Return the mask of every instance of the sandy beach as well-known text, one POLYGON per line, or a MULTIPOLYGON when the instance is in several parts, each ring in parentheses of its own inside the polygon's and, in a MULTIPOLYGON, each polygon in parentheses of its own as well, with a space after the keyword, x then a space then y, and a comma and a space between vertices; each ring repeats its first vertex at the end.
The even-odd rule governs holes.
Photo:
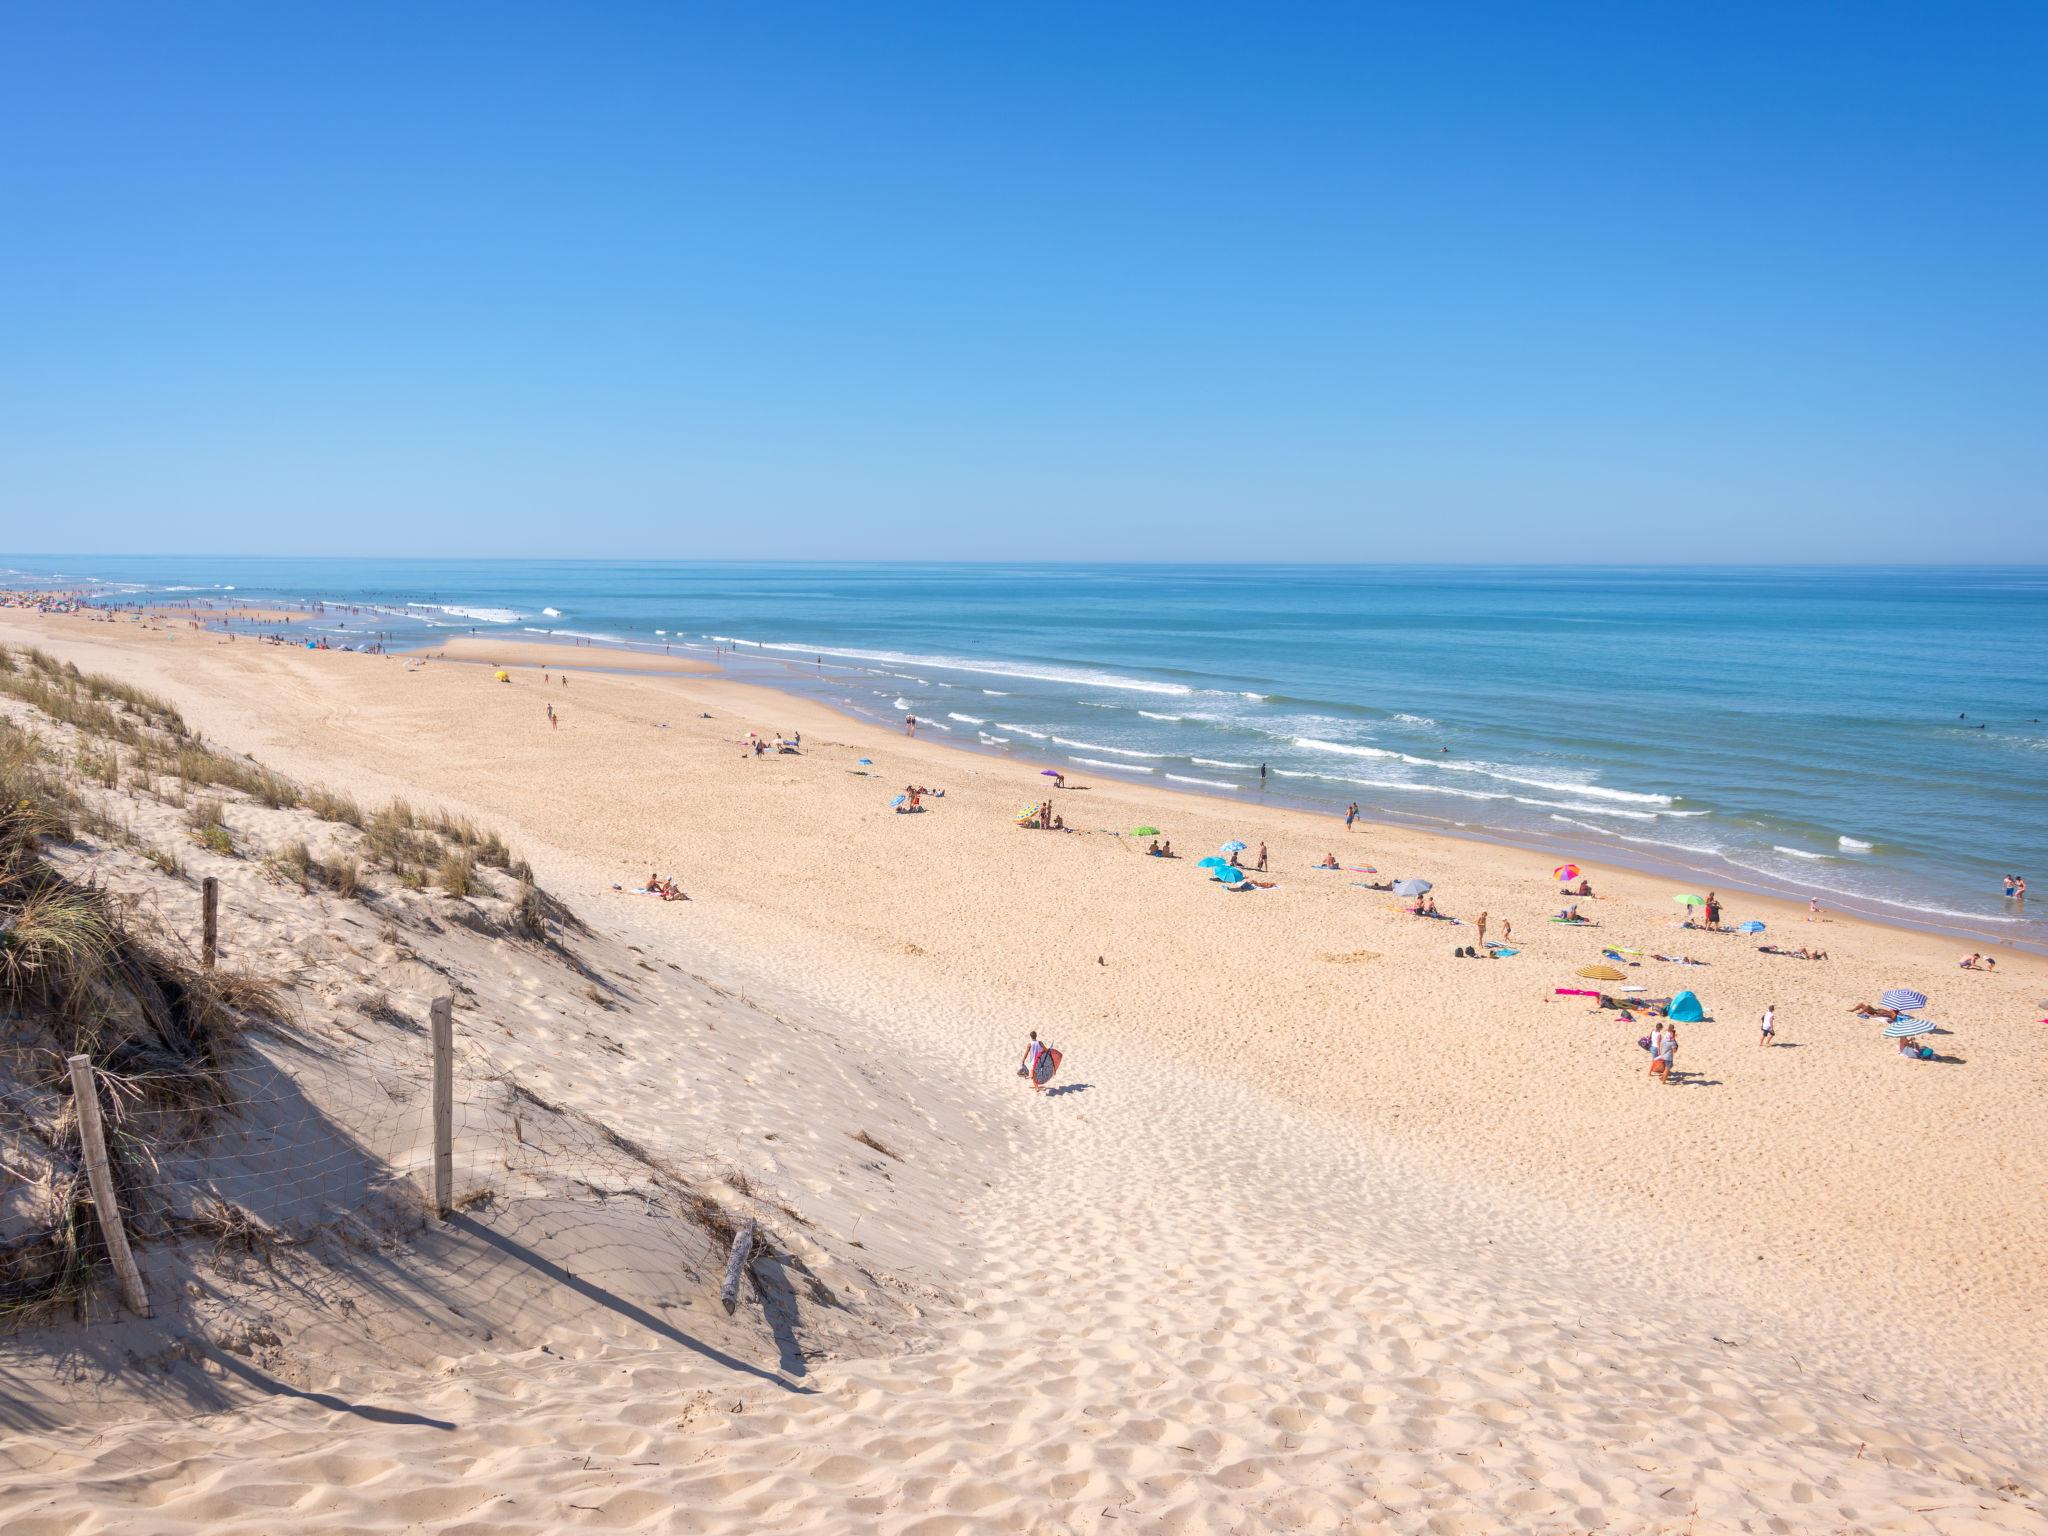
POLYGON ((661 655, 615 647, 581 646, 563 642, 530 642, 476 636, 452 639, 410 655, 424 655, 436 659, 533 668, 567 668, 613 672, 688 674, 715 674, 720 670, 714 664, 688 657, 661 655))
MULTIPOLYGON (((703 675, 702 662, 604 652, 601 674, 587 649, 460 639, 440 659, 309 652, 195 631, 4 613, 0 636, 165 693, 213 741, 305 779, 452 809, 502 827, 592 925, 836 1032, 789 1080, 705 1109, 721 1134, 833 1111, 817 1075, 861 1056, 863 1089, 893 1104, 906 1161, 936 1172, 917 1220, 898 1201, 861 1233, 943 1292, 914 1348, 848 1350, 793 1396, 656 1358, 451 1363, 407 1402, 457 1427, 434 1432, 337 1415, 311 1402, 238 1409, 182 1428, 129 1418, 96 1451, 13 1455, 18 1493, 0 1497, 9 1530, 170 1529, 313 1529, 984 1530, 2039 1530, 2043 1517, 2048 1150, 2039 1104, 2048 1085, 2048 959, 1995 949, 1995 972, 1959 970, 1960 942, 1730 894, 1728 920, 1766 922, 1763 939, 1683 929, 1670 882, 1588 863, 1590 928, 1563 927, 1549 858, 1502 847, 1072 774, 1061 791, 1034 770, 863 725, 812 703, 703 675), (1684 1027, 1674 1084, 1652 1082, 1633 1025, 1558 988, 1695 990, 1710 1017, 1684 1027), (1852 1007, 1896 986, 1925 991, 1942 1061, 1906 1063, 1852 1007), (1227 894, 1193 864, 1229 838, 1267 847, 1269 890, 1227 894), (1013 1074, 1028 1029, 1063 1049, 1062 1095, 1033 1100, 1013 1074), (1361 881, 1421 875, 1448 921, 1419 919, 1361 881), (1067 831, 1022 830, 1016 812, 1050 795, 1067 831), (1481 912, 1513 957, 1465 959, 1481 912), (753 755, 748 733, 803 735, 801 755, 753 755), (655 870, 691 896, 664 904, 632 891, 655 870), (1609 947, 1623 954, 1622 982, 1577 979, 1609 947), (945 791, 908 816, 889 805, 911 783, 945 791), (1182 857, 1149 859, 1138 826, 1157 826, 1182 857), (1826 950, 1816 962, 1758 953, 1763 942, 1826 950), (1759 1048, 1763 1008, 1776 1006, 1777 1045, 1759 1048)), ((778 1036, 741 1010, 718 1018, 735 1070, 782 1060, 778 1036)), ((666 1043, 658 1007, 624 1048, 646 1060, 666 1043)), ((635 1110, 659 1127, 669 1081, 655 1072, 635 1110)))

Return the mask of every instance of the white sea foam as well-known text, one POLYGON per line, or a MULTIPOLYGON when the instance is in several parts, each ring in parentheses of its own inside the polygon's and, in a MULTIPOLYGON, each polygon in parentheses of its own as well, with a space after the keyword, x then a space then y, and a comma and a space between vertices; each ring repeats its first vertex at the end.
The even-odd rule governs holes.
POLYGON ((1610 788, 1602 785, 1544 779, 1508 771, 1495 764, 1438 757, 1417 756, 1362 744, 1335 743, 1307 737, 1296 737, 1293 744, 1300 749, 1371 758, 1393 758, 1416 767, 1480 775, 1502 782, 1559 793, 1632 804, 1668 806, 1674 803, 1674 796, 1610 788))
POLYGON ((1434 727, 1439 723, 1432 718, 1404 712, 1394 714, 1391 718, 1395 721, 1412 726, 1425 727, 1434 727))
POLYGON ((627 643, 621 636, 606 632, 588 632, 530 626, 523 626, 523 632, 575 639, 582 639, 596 642, 623 646, 627 643))
POLYGON ((1825 860, 1831 855, 1780 845, 1773 845, 1773 850, 1777 852, 1798 858, 1809 860, 1825 860))
POLYGON ((978 733, 982 741, 989 744, 1006 744, 1011 738, 994 735, 985 731, 978 733))
POLYGON ((1070 755, 1069 761, 1105 769, 1134 773, 1151 774, 1156 771, 1152 767, 1135 764, 1112 762, 1070 755))
POLYGON ((1137 711, 1143 717, 1169 722, 1180 722, 1183 717, 1178 715, 1159 713, 1141 709, 1137 711))
POLYGON ((899 697, 892 701, 892 707, 897 709, 910 710, 913 706, 907 698, 899 697))
POLYGON ((480 622, 507 624, 518 622, 526 616, 512 609, 489 607, 476 607, 409 602, 407 608, 441 613, 454 617, 474 619, 480 622))
POLYGON ((996 721, 995 724, 1003 729, 1013 731, 1037 739, 1047 739, 1049 733, 1017 725, 1007 722, 996 721))
POLYGON ((1212 787, 1236 790, 1242 787, 1234 783, 1166 773, 1163 777, 1170 781, 1207 787, 1212 787))
POLYGON ((985 719, 957 712, 949 712, 947 718, 961 722, 979 726, 987 723, 985 719))
POLYGON ((986 695, 991 696, 1009 696, 1008 691, 983 688, 981 691, 986 695))
POLYGON ((1163 759, 1167 754, 1140 751, 1068 739, 1055 735, 1050 738, 1057 744, 1085 751, 1104 752, 1125 757, 1149 759, 1163 759))
POLYGON ((1838 839, 1838 846, 1844 850, 1855 851, 1868 851, 1874 847, 1873 843, 1845 835, 1840 835, 1838 839))
MULTIPOLYGON (((561 611, 553 607, 544 607, 542 610, 542 615, 550 618, 557 618, 562 616, 561 611)), ((659 633, 665 633, 665 631, 656 631, 659 633)))
POLYGON ((943 656, 928 656, 893 651, 844 648, 786 642, 746 641, 764 650, 830 655, 980 675, 990 675, 1185 697, 1195 691, 1186 685, 1154 681, 1091 668, 943 656))
POLYGON ((1293 743, 1297 748, 1346 755, 1373 758, 1402 758, 1405 754, 1372 746, 1336 743, 1305 737, 1295 737, 1293 743))
POLYGON ((1221 760, 1214 760, 1191 756, 1190 761, 1198 765, 1231 769, 1248 770, 1256 766, 1250 763, 1221 760))

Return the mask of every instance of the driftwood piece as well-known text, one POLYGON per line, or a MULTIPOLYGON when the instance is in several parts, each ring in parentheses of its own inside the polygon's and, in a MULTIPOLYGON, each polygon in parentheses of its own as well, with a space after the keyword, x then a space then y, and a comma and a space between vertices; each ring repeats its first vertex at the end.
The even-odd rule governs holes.
POLYGON ((721 1293, 721 1302, 728 1316, 735 1312, 741 1283, 755 1245, 758 1229, 756 1221, 748 1219, 734 1236, 721 1293))

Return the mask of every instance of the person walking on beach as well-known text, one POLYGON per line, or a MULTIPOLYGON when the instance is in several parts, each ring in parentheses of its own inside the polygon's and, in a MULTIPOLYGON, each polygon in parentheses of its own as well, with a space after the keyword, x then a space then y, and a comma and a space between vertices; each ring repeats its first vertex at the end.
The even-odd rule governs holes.
POLYGON ((1259 766, 1259 776, 1262 788, 1265 786, 1267 779, 1267 766, 1263 761, 1259 766))
POLYGON ((1037 1082, 1037 1067, 1046 1049, 1035 1032, 1031 1030, 1019 1074, 1026 1077, 1035 1094, 1043 1091, 1043 1085, 1037 1082))
POLYGON ((1360 809, 1355 801, 1348 806, 1345 818, 1346 832, 1352 831, 1360 809))
POLYGON ((1806 921, 1813 922, 1820 920, 1822 909, 1816 895, 1809 900, 1809 910, 1806 921))
POLYGON ((1476 926, 1479 950, 1483 952, 1486 950, 1486 931, 1488 923, 1488 914, 1482 911, 1476 920, 1476 926))
POLYGON ((1769 1048, 1775 1044, 1775 1003, 1766 1006, 1761 1019, 1761 1030, 1760 1047, 1769 1048))
POLYGON ((1670 1084, 1675 1067, 1675 1058, 1678 1047, 1678 1039, 1675 1027, 1667 1027, 1664 1037, 1659 1058, 1661 1070, 1658 1074, 1666 1085, 1670 1084))
POLYGON ((1662 1076, 1664 1071, 1663 1062, 1663 1049, 1668 1025, 1660 1020, 1653 1028, 1649 1048, 1651 1058, 1648 1073, 1653 1078, 1662 1076))
POLYGON ((918 719, 914 714, 908 714, 905 719, 905 735, 915 738, 918 719))
POLYGON ((1262 841, 1259 846, 1258 850, 1256 868, 1258 872, 1266 872, 1268 862, 1268 852, 1266 844, 1262 841))

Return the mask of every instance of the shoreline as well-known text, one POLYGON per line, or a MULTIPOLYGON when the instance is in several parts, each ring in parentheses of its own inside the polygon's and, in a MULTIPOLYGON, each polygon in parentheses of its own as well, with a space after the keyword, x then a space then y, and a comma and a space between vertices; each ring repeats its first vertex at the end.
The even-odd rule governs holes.
MULTIPOLYGON (((1383 809, 1361 813, 1360 827, 1434 837, 1511 852, 1536 854, 1687 884, 1721 887, 1781 905, 1786 913, 1803 917, 1805 903, 1819 888, 1798 889, 1750 874, 1733 865, 1711 868, 1587 841, 1463 825, 1432 825, 1420 814, 1399 820, 1383 809), (1598 850, 1591 861, 1577 851, 1589 845, 1598 850)), ((716 663, 684 664, 682 658, 657 657, 630 642, 592 641, 583 646, 555 647, 536 641, 535 649, 561 650, 578 659, 597 651, 653 663, 671 661, 674 670, 719 675, 739 685, 761 688, 824 709, 852 726, 901 734, 896 722, 865 714, 819 689, 802 687, 801 661, 728 652, 716 663), (734 659, 744 664, 744 673, 730 665, 734 659)), ((1978 943, 2018 954, 2048 955, 2048 937, 2035 941, 1972 925, 1976 919, 1903 916, 1827 892, 1819 893, 1828 916, 1917 935, 1978 943)), ((1249 816, 1276 809, 1342 821, 1342 809, 1306 794, 1268 787, 1233 798, 1195 787, 1154 783, 1135 777, 1109 780, 1137 790, 1198 800, 1217 813, 1232 811, 1249 816)), ((1052 756, 995 748, 949 733, 920 735, 917 740, 983 760, 1067 772, 1052 756)), ((574 659, 555 663, 573 670, 618 674, 667 670, 661 666, 574 659)), ((400 655, 430 654, 445 643, 394 649, 400 655)), ((491 646, 487 636, 456 642, 483 651, 491 646)), ((496 646, 500 652, 518 650, 526 642, 513 641, 496 646)), ((840 664, 840 675, 867 675, 840 664)))
MULTIPOLYGON (((1998 918, 1928 912, 1755 874, 1730 860, 1690 862, 1628 847, 1626 834, 1576 837, 1468 824, 1380 807, 1362 812, 1360 827, 1436 838, 1514 853, 1531 853, 1586 865, 1609 868, 1686 885, 1720 888, 1770 902, 1800 916, 1809 898, 1818 897, 1829 916, 1911 934, 1991 947, 2010 954, 2048 955, 2048 930, 2038 937, 2002 932, 1998 918)), ((382 654, 487 664, 492 660, 613 676, 672 675, 716 676, 824 709, 850 725, 899 735, 897 721, 864 712, 833 692, 830 685, 867 679, 870 671, 837 658, 823 673, 808 672, 798 658, 708 647, 689 641, 660 642, 588 637, 571 639, 431 631, 387 641, 382 654), (713 655, 675 655, 674 648, 713 655)), ((1149 781, 1134 775, 1109 779, 1138 791, 1195 798, 1214 812, 1256 816, 1277 809, 1342 822, 1340 801, 1269 785, 1231 797, 1195 786, 1149 781)), ((985 761, 1066 772, 1056 754, 995 748, 939 728, 917 739, 985 761)), ((233 612, 187 612, 193 605, 124 602, 96 599, 103 622, 137 613, 220 620, 225 635, 233 612)), ((291 623, 314 615, 264 608, 256 627, 232 632, 260 638, 276 618, 291 623)), ((0 606, 0 615, 47 619, 79 616, 0 606)), ((2030 929, 2048 923, 2019 914, 2010 920, 2030 929)))

